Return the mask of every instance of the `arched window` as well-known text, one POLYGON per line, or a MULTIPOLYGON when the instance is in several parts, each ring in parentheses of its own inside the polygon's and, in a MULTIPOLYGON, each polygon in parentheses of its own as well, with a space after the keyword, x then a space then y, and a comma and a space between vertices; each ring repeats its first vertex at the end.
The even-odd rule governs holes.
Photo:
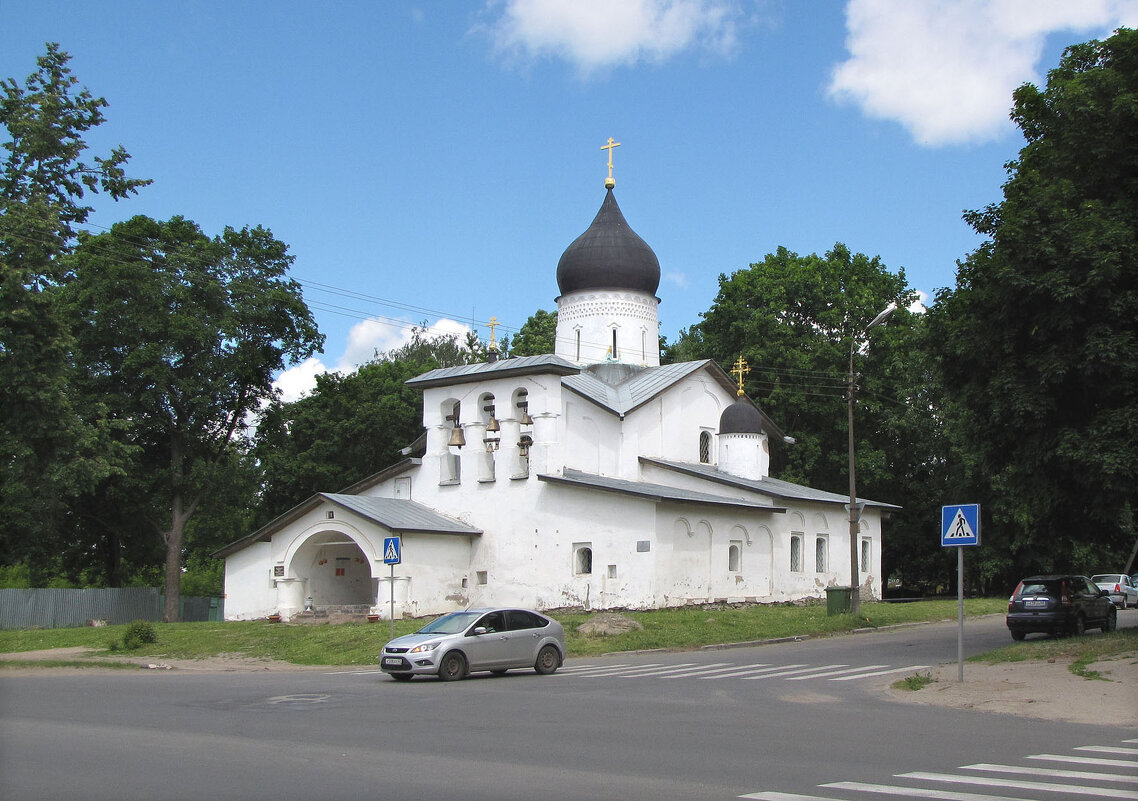
POLYGON ((790 540, 790 572, 802 572, 803 568, 802 562, 803 558, 802 552, 803 538, 802 534, 793 534, 790 540))
POLYGON ((815 572, 822 573, 826 572, 827 568, 827 538, 820 536, 816 538, 815 558, 816 564, 815 572))
POLYGON ((699 457, 700 463, 709 464, 711 460, 711 434, 707 431, 701 431, 699 441, 699 457))
POLYGON ((579 544, 575 546, 574 557, 574 573, 578 575, 588 575, 592 573, 592 550, 590 545, 586 544, 579 544))
POLYGON ((729 563, 728 568, 729 572, 739 572, 741 569, 741 555, 742 545, 741 541, 732 541, 729 547, 729 563))

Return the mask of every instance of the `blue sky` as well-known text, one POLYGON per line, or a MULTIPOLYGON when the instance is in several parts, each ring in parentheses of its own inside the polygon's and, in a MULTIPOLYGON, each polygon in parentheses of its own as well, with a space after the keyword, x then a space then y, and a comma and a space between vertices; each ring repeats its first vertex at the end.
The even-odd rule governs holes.
POLYGON ((0 76, 24 81, 48 40, 60 43, 81 83, 108 100, 107 121, 88 138, 97 155, 120 143, 132 154, 129 173, 155 182, 124 203, 92 198, 95 231, 136 214, 189 217, 212 236, 226 226, 263 225, 291 247, 293 270, 327 340, 323 354, 281 376, 280 388, 292 398, 323 370, 347 370, 398 343, 422 321, 449 331, 473 327, 486 339, 491 315, 511 334, 537 309, 555 310, 557 260, 566 246, 588 226, 603 200, 607 138, 614 137, 615 194, 628 222, 654 249, 662 265, 660 320, 667 339, 697 322, 716 297, 719 276, 741 270, 782 246, 800 254, 823 253, 839 241, 906 274, 911 286, 925 294, 954 284, 956 262, 980 244, 960 214, 1000 200, 1006 164, 1024 143, 1008 118, 1013 88, 1026 81, 1041 84, 1068 44, 1106 36, 1119 25, 1138 26, 1138 0, 811 0, 498 0, 494 2, 356 2, 0 0, 0 76))

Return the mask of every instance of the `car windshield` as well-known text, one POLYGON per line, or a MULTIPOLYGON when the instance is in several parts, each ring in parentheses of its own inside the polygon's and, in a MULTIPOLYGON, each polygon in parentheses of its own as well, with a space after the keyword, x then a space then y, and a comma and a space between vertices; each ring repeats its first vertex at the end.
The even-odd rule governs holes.
POLYGON ((462 632, 478 617, 480 613, 468 612, 457 612, 441 616, 417 631, 421 634, 454 634, 462 632))
POLYGON ((1092 577, 1092 581, 1099 583, 1120 583, 1122 579, 1122 574, 1099 574, 1092 577))

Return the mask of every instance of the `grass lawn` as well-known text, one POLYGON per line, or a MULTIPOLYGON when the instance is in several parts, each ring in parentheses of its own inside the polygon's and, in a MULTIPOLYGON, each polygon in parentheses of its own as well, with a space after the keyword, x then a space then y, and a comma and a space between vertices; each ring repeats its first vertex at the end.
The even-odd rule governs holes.
MULTIPOLYGON (((803 606, 786 605, 706 606, 623 613, 643 624, 643 630, 610 637, 589 637, 579 633, 577 627, 593 616, 583 612, 554 612, 550 615, 565 626, 569 656, 580 657, 618 651, 662 649, 680 650, 715 644, 746 642, 805 635, 814 636, 846 632, 861 628, 957 619, 957 600, 949 599, 896 604, 863 602, 858 619, 849 614, 828 616, 825 603, 803 606)), ((307 625, 274 624, 266 621, 154 624, 158 641, 128 652, 133 656, 152 656, 156 659, 194 659, 226 654, 281 660, 306 665, 351 666, 375 665, 379 651, 390 635, 390 621, 371 624, 307 625)), ((110 643, 121 643, 126 625, 104 627, 0 631, 0 654, 81 646, 98 649, 98 656, 115 656, 110 643)), ((966 599, 965 611, 968 616, 1005 613, 1008 601, 1001 599, 966 599)), ((396 620, 395 635, 413 632, 428 620, 396 620)))

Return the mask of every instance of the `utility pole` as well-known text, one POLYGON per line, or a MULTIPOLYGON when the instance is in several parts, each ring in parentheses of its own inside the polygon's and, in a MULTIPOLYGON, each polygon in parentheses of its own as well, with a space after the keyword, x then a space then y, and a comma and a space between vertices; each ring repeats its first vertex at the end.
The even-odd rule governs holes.
MULTIPOLYGON (((860 615, 860 566, 859 551, 861 508, 856 499, 854 415, 856 380, 854 365, 854 355, 859 337, 851 335, 848 382, 848 464, 849 486, 849 532, 851 581, 850 612, 855 616, 860 615)), ((892 304, 877 315, 862 332, 861 337, 867 341, 870 330, 886 321, 897 307, 892 304)))

